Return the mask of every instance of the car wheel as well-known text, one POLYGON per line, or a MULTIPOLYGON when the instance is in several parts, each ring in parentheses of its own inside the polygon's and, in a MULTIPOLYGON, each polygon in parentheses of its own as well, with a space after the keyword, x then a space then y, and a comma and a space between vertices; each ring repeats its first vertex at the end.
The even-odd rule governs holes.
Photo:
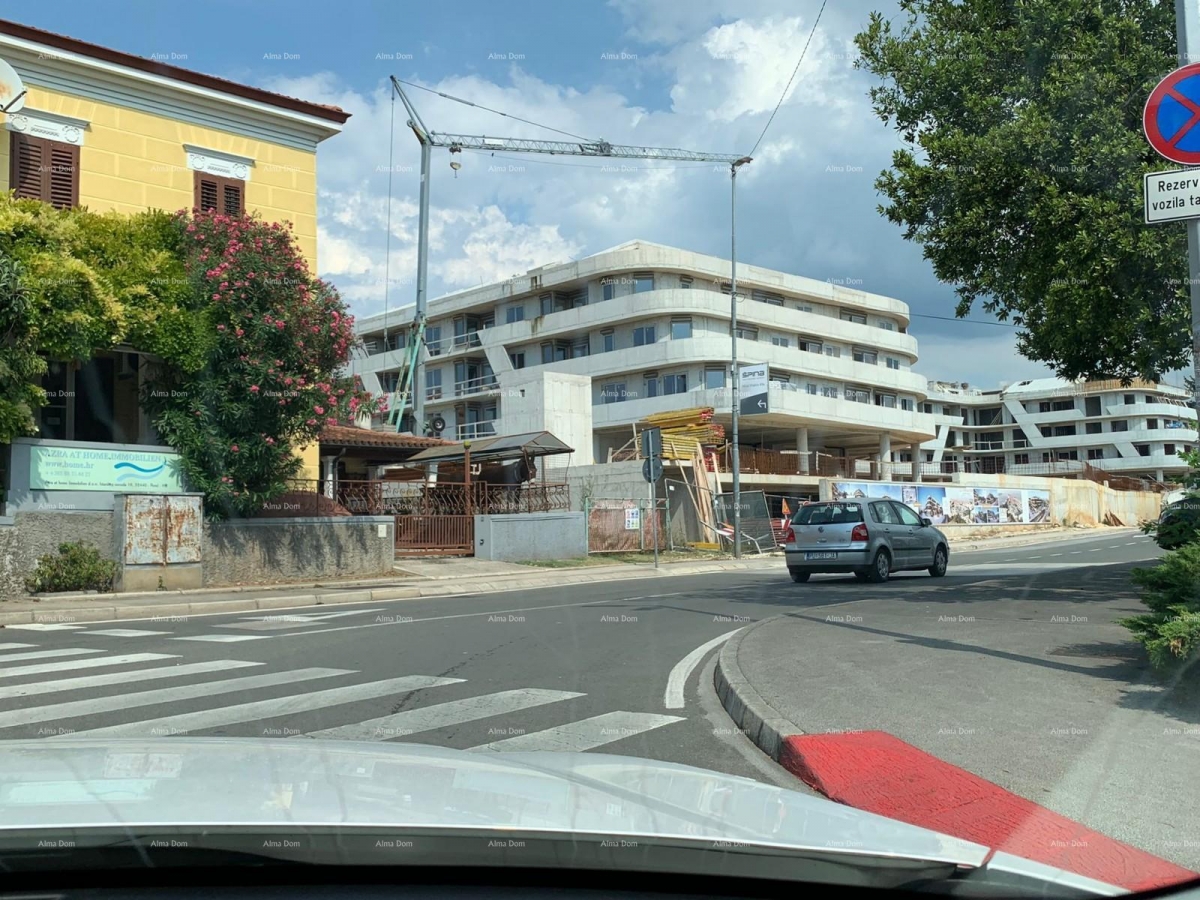
POLYGON ((789 573, 793 582, 799 583, 808 582, 811 573, 792 569, 790 569, 789 573))
POLYGON ((880 583, 885 582, 890 578, 891 564, 891 558, 886 550, 880 548, 877 552, 870 569, 867 574, 868 580, 874 583, 880 583))
POLYGON ((942 577, 946 574, 948 558, 945 548, 939 545, 935 551, 933 565, 928 569, 929 573, 932 577, 942 577))

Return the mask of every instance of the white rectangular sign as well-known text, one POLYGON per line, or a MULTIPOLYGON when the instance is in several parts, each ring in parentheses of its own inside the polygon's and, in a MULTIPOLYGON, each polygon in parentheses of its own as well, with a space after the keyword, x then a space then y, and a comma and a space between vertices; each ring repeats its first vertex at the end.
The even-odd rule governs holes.
POLYGON ((745 415, 761 414, 769 411, 769 366, 764 363, 740 366, 737 375, 738 379, 740 414, 745 415))
POLYGON ((1146 224, 1154 224, 1200 218, 1200 169, 1181 169, 1144 175, 1145 219, 1146 224))
POLYGON ((629 508, 624 511, 625 515, 625 530, 638 530, 641 526, 640 508, 629 508))

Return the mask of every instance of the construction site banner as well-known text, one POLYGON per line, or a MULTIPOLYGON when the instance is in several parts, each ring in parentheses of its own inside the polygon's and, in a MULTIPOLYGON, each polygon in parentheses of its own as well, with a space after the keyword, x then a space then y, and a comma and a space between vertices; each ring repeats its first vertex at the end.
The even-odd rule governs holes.
POLYGON ((989 525, 1032 524, 1049 522, 1050 492, 1046 490, 1031 490, 990 487, 936 486, 894 482, 869 482, 833 481, 829 484, 829 499, 891 499, 905 504, 934 524, 989 525))

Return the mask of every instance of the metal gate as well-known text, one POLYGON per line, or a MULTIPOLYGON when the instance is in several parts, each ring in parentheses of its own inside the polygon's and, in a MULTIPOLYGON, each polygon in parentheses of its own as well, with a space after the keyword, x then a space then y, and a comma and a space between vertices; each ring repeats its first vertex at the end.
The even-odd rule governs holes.
POLYGON ((429 515, 395 515, 395 550, 397 554, 444 554, 473 555, 474 541, 474 516, 433 514, 429 515))

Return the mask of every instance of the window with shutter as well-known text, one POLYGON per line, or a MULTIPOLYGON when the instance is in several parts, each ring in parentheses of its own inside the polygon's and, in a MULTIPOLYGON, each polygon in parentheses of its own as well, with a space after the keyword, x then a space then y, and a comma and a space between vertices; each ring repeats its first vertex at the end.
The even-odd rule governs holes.
POLYGON ((79 150, 77 146, 12 132, 10 147, 10 186, 18 198, 35 199, 48 203, 60 209, 78 205, 79 183, 79 150))
POLYGON ((194 206, 202 211, 213 210, 229 215, 241 215, 244 211, 244 181, 226 178, 196 171, 194 183, 194 206))

